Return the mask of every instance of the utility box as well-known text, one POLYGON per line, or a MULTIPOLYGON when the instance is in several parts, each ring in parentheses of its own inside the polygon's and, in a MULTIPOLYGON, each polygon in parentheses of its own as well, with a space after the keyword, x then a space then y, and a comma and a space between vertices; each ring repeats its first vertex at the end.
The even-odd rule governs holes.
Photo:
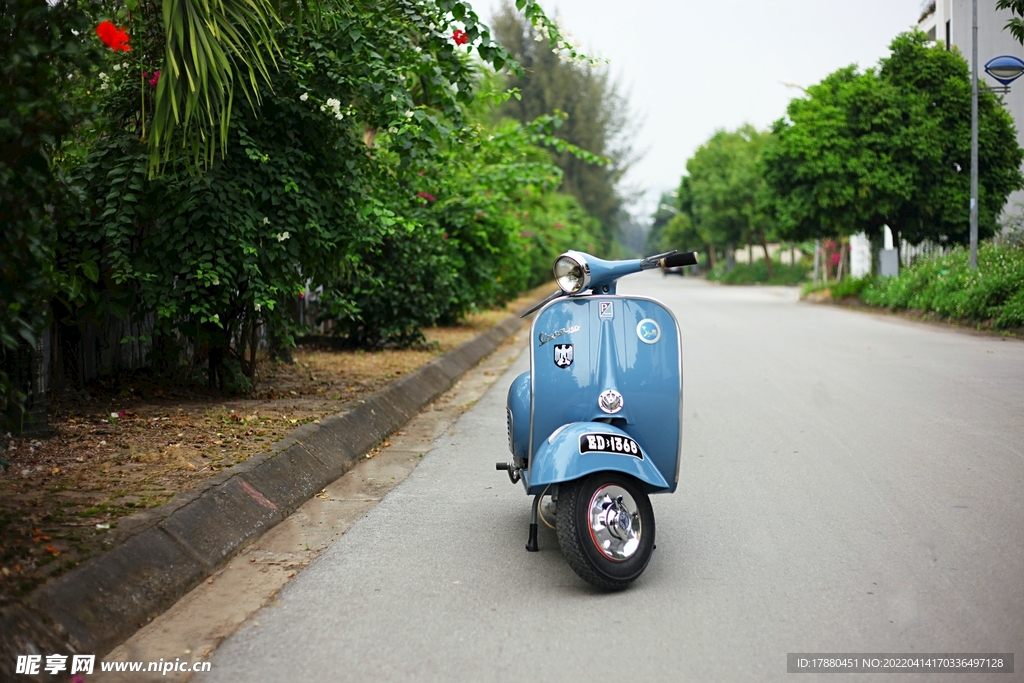
POLYGON ((879 257, 880 275, 887 277, 894 277, 899 275, 899 266, 898 251, 894 248, 892 249, 884 249, 879 251, 879 257))

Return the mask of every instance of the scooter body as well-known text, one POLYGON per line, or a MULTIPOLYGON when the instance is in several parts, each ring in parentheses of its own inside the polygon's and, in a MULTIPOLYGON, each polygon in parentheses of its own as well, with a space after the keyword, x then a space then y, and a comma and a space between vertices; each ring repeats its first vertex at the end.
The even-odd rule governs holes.
POLYGON ((531 325, 531 370, 517 377, 507 396, 512 455, 521 463, 523 485, 528 495, 540 495, 546 487, 603 470, 616 470, 639 479, 648 493, 674 492, 677 484, 681 436, 682 355, 678 325, 672 313, 659 302, 641 297, 597 295, 555 300, 542 309, 531 325))
POLYGON ((658 265, 695 262, 695 255, 688 254, 657 260, 605 261, 577 252, 565 254, 581 265, 586 287, 555 297, 540 309, 532 324, 530 339, 530 370, 518 376, 509 388, 507 404, 508 435, 512 461, 497 467, 508 470, 512 482, 521 481, 527 494, 535 496, 528 550, 536 550, 537 517, 545 494, 555 501, 558 538, 573 569, 593 585, 614 590, 624 588, 644 571, 654 546, 654 518, 648 495, 674 492, 678 484, 682 429, 682 358, 679 326, 673 313, 662 304, 648 297, 616 295, 614 286, 619 277, 658 265))

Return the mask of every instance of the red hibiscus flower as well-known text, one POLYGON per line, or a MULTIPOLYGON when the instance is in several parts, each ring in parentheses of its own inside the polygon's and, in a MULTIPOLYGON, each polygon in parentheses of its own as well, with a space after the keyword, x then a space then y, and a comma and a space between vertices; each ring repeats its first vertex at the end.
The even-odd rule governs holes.
POLYGON ((452 36, 453 41, 458 45, 464 45, 468 40, 468 36, 466 32, 460 29, 456 29, 452 36))
MULTIPOLYGON (((156 87, 160 78, 161 72, 158 70, 153 73, 152 77, 148 79, 148 82, 152 87, 156 87)), ((145 73, 144 76, 145 78, 145 73)))
POLYGON ((114 24, 109 21, 102 21, 96 28, 96 32, 102 42, 115 51, 122 51, 129 52, 131 49, 128 43, 130 39, 126 31, 118 29, 114 24))
POLYGON ((432 194, 424 192, 417 192, 417 197, 423 198, 430 202, 435 201, 435 197, 432 194))

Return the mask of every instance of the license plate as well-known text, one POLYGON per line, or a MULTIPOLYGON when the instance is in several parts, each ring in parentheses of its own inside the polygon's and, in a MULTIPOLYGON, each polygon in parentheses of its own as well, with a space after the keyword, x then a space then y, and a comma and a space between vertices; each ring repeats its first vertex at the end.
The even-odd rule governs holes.
POLYGON ((631 438, 611 433, 585 433, 580 436, 579 443, 580 454, 595 452, 600 452, 623 455, 627 455, 643 459, 642 451, 636 442, 631 438))

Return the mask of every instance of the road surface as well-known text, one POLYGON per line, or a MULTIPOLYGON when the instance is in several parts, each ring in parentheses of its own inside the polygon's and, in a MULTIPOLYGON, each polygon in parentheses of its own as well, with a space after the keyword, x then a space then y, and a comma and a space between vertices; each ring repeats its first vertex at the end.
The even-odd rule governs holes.
MULTIPOLYGON (((530 501, 493 464, 507 457, 504 404, 507 385, 529 362, 525 355, 441 438, 410 475, 212 655, 212 670, 196 681, 543 681, 624 680, 774 681, 786 679, 787 653, 1006 653, 1024 660, 1024 343, 798 301, 790 288, 723 288, 692 279, 644 274, 621 282, 620 291, 657 297, 673 309, 682 324, 684 345, 684 449, 678 493, 654 498, 658 545, 646 573, 626 592, 602 595, 577 578, 561 556, 554 533, 542 528, 539 553, 524 552, 530 501)), ((870 680, 956 681, 964 674, 874 674, 870 680)), ((1011 674, 971 675, 970 680, 1024 680, 1022 660, 1011 674)), ((797 680, 835 680, 834 675, 802 674, 797 680)))

